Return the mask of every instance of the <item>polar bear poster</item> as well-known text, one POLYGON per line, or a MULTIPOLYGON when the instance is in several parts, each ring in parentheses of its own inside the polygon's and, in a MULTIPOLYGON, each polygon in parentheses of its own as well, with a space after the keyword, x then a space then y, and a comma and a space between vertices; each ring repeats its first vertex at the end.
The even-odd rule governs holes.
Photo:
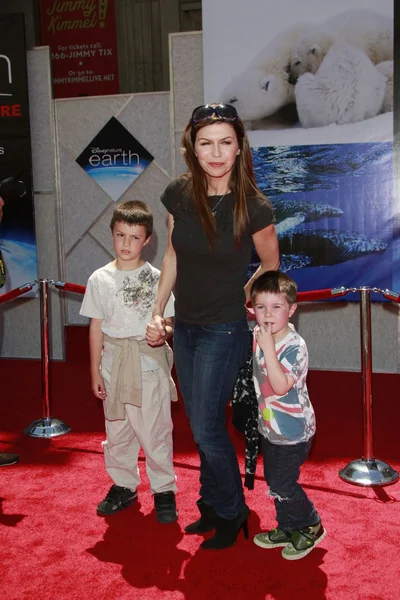
POLYGON ((221 101, 234 105, 245 122, 249 132, 250 141, 253 146, 300 144, 391 141, 393 125, 393 0, 336 0, 334 4, 317 0, 280 0, 279 4, 272 0, 203 0, 203 37, 205 102, 221 101), (316 101, 315 89, 322 105, 317 118, 309 118, 304 115, 313 111, 313 105, 316 101), (343 68, 346 72, 345 81, 341 75, 343 68), (332 74, 328 82, 326 75, 328 71, 332 74))

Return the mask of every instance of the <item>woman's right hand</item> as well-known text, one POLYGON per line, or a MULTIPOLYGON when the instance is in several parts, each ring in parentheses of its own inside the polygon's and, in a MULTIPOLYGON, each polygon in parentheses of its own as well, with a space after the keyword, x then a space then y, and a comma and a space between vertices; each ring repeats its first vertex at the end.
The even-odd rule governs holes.
POLYGON ((154 315, 151 322, 146 327, 146 339, 147 343, 151 346, 155 346, 162 345, 167 334, 166 327, 166 322, 164 318, 158 315, 154 315))
POLYGON ((147 343, 151 346, 157 346, 163 343, 163 338, 165 338, 167 334, 166 327, 166 322, 164 318, 158 315, 154 315, 152 319, 151 323, 146 326, 146 339, 147 343))

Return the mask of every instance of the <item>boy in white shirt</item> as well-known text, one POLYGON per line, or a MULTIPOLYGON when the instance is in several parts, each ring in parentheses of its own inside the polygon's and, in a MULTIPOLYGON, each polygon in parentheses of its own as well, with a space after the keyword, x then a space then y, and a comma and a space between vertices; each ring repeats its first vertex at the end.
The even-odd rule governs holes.
POLYGON ((80 314, 91 318, 89 333, 91 378, 93 394, 103 401, 107 440, 103 443, 106 470, 114 482, 105 498, 96 508, 100 516, 110 515, 133 504, 138 499, 137 488, 139 484, 138 455, 141 446, 146 458, 146 470, 154 498, 157 520, 161 523, 174 523, 178 517, 175 500, 176 480, 173 464, 172 422, 170 402, 177 399, 176 389, 170 374, 173 360, 172 351, 165 340, 172 336, 174 311, 172 293, 165 312, 166 336, 161 336, 155 328, 147 328, 150 345, 146 343, 146 326, 150 321, 157 291, 160 272, 141 257, 142 248, 150 241, 153 227, 153 218, 150 208, 142 201, 129 201, 116 206, 110 225, 114 241, 115 260, 94 272, 89 278, 80 314))

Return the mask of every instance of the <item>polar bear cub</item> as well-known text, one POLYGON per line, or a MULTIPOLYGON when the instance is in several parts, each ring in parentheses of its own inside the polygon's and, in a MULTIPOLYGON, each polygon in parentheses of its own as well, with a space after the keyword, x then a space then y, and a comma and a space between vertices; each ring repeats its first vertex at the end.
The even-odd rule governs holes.
POLYGON ((295 41, 309 26, 304 24, 298 24, 281 33, 272 40, 267 45, 247 66, 244 71, 233 77, 222 91, 220 100, 226 103, 234 105, 243 121, 247 122, 256 121, 271 116, 284 106, 294 102, 294 87, 289 81, 289 70, 291 50, 295 41))
POLYGON ((330 48, 315 74, 307 72, 300 77, 295 87, 295 93, 298 115, 302 126, 307 128, 326 126, 332 124, 343 124, 352 123, 374 117, 381 111, 386 91, 386 79, 362 50, 350 44, 335 43, 330 48))
POLYGON ((298 77, 306 72, 316 73, 327 52, 333 43, 349 43, 364 51, 374 64, 393 59, 394 38, 393 29, 393 20, 383 15, 367 9, 352 9, 329 18, 317 26, 310 25, 308 30, 299 36, 292 47, 289 72, 291 81, 295 82, 298 77))

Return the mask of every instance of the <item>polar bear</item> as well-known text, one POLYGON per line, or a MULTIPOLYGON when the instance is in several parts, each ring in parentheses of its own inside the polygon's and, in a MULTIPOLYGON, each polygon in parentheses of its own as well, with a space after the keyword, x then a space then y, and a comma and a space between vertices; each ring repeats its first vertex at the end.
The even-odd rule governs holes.
POLYGON ((296 104, 300 122, 303 127, 321 127, 336 123, 341 124, 352 123, 373 117, 380 113, 386 91, 386 78, 374 65, 365 53, 358 48, 349 44, 336 43, 331 46, 315 74, 308 72, 301 75, 295 87, 296 104))
POLYGON ((306 72, 316 73, 321 63, 332 44, 340 42, 352 44, 364 51, 374 64, 393 59, 394 39, 394 33, 393 20, 388 17, 368 9, 353 9, 338 14, 324 21, 320 25, 314 26, 310 25, 308 30, 298 37, 292 48, 289 73, 291 82, 295 83, 298 77, 306 72))
POLYGON ((393 111, 394 102, 393 99, 393 77, 394 65, 393 61, 385 61, 377 64, 376 69, 380 71, 384 76, 386 80, 386 90, 382 108, 382 112, 386 112, 393 111))
POLYGON ((290 62, 291 50, 295 41, 308 25, 297 25, 281 33, 268 44, 248 65, 243 72, 233 77, 221 94, 221 101, 235 106, 242 120, 248 123, 253 121, 257 121, 274 114, 283 107, 294 102, 294 86, 290 83, 288 74, 290 62))

